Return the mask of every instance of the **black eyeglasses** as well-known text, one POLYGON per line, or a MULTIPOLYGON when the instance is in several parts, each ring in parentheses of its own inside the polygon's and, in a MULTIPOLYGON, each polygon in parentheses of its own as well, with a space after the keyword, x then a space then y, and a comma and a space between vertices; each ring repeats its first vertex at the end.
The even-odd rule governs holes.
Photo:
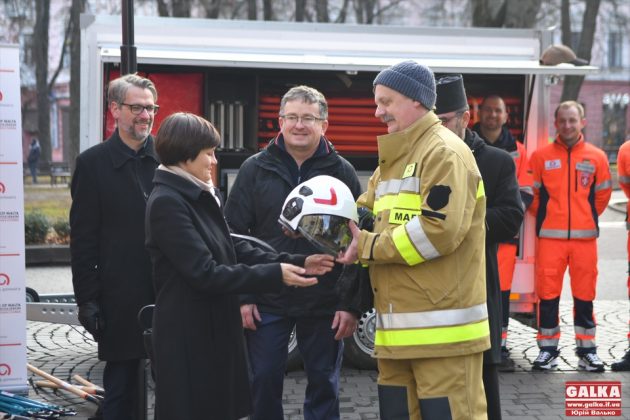
POLYGON ((120 103, 120 105, 128 106, 133 115, 139 115, 145 110, 150 114, 157 114, 160 107, 157 105, 151 105, 145 106, 137 104, 134 104, 120 103))

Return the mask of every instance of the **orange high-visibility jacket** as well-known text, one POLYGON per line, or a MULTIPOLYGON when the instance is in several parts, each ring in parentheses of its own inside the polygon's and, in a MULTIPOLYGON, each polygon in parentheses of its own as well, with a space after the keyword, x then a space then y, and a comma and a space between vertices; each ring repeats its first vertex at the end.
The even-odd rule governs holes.
MULTIPOLYGON (((617 160, 618 179, 619 185, 624 192, 627 198, 630 198, 630 140, 628 140, 619 148, 617 160)), ((630 199, 627 205, 627 214, 630 214, 630 199)), ((626 226, 630 231, 630 224, 626 218, 626 226)))
POLYGON ((557 137, 554 142, 534 152, 530 160, 530 167, 532 172, 534 192, 534 200, 530 209, 537 218, 536 227, 537 235, 542 238, 567 239, 592 239, 599 236, 598 217, 606 208, 612 192, 612 185, 607 157, 602 150, 584 141, 581 134, 578 142, 569 148, 557 137))
POLYGON ((533 196, 533 191, 532 186, 533 182, 529 168, 525 146, 517 140, 516 145, 517 146, 515 151, 509 152, 513 159, 516 167, 516 176, 520 188, 522 200, 527 207, 530 203, 524 196, 527 195, 533 196))

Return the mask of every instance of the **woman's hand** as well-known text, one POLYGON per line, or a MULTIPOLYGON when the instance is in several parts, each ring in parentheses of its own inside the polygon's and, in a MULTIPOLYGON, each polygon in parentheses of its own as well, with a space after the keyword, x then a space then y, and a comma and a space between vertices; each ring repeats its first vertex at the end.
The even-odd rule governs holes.
POLYGON ((304 267, 306 270, 305 274, 310 275, 322 275, 332 270, 334 266, 334 257, 326 254, 316 254, 307 257, 305 261, 304 267))
POLYGON ((303 277, 304 274, 306 274, 306 269, 291 264, 285 263, 281 263, 282 274, 283 278, 283 282, 288 286, 301 287, 305 287, 312 286, 318 283, 317 278, 313 277, 303 277))

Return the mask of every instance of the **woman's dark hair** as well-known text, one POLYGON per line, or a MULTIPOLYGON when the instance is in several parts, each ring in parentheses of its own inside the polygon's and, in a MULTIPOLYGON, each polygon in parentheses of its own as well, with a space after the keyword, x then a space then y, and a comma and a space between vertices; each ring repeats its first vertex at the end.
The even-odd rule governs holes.
POLYGON ((208 121, 203 118, 193 114, 179 112, 169 116, 162 122, 156 135, 155 143, 156 151, 163 165, 173 165, 190 160, 194 160, 199 154, 201 150, 217 147, 220 143, 220 135, 214 126, 208 121))

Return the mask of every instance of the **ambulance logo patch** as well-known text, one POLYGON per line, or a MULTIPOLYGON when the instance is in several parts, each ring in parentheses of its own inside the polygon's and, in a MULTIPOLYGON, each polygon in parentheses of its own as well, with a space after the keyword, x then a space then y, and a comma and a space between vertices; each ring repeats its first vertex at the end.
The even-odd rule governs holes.
POLYGON ((589 185, 590 184, 591 174, 587 172, 580 171, 580 185, 585 188, 587 188, 589 185))
POLYGON ((545 170, 549 170, 560 169, 561 167, 561 163, 560 159, 556 159, 554 160, 549 160, 545 161, 545 170))

